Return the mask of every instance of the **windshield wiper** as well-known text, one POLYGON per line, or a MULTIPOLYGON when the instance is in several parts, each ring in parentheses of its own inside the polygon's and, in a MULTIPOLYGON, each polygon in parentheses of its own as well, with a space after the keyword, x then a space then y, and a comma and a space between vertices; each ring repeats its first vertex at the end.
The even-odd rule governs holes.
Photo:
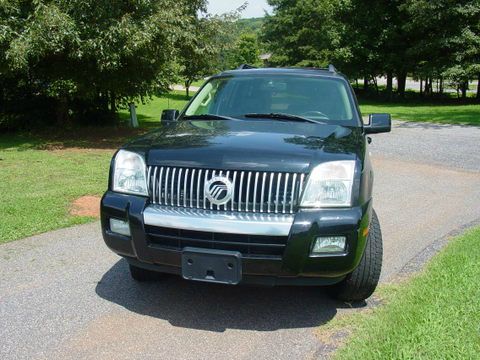
POLYGON ((297 121, 308 122, 318 124, 326 124, 323 122, 317 121, 312 119, 296 115, 291 114, 279 113, 249 113, 242 116, 249 118, 261 118, 272 119, 297 121))
POLYGON ((187 115, 183 116, 183 119, 188 120, 237 120, 237 119, 227 116, 212 114, 199 114, 197 115, 187 115))

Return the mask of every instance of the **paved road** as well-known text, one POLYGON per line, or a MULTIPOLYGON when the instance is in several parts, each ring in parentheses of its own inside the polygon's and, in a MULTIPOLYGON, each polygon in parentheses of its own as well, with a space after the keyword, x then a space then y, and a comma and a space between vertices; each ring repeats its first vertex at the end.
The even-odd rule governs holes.
MULTIPOLYGON (((351 310, 345 305, 329 299, 320 288, 267 288, 215 286, 186 282, 172 276, 159 283, 137 284, 130 279, 125 262, 107 250, 102 241, 97 223, 52 232, 0 246, 0 359, 64 359, 93 358, 112 359, 175 358, 179 359, 272 358, 319 358, 330 349, 315 336, 315 329, 342 312, 351 310)), ((480 217, 480 128, 422 125, 397 122, 392 134, 375 136, 371 148, 376 168, 375 205, 383 227, 385 246, 383 281, 389 281, 414 257, 435 240, 455 229, 480 217)))

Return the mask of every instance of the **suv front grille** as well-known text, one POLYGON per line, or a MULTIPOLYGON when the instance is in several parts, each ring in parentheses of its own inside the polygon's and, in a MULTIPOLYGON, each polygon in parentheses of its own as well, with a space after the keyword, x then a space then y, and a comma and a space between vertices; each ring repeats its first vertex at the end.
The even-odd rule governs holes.
POLYGON ((238 251, 243 255, 258 256, 266 256, 281 257, 287 244, 288 236, 282 236, 246 235, 186 230, 180 229, 150 226, 146 226, 145 230, 147 234, 148 240, 152 245, 175 250, 180 250, 186 247, 191 247, 223 250, 238 251))
POLYGON ((233 171, 159 166, 149 166, 147 176, 150 199, 153 204, 191 208, 246 212, 273 213, 294 213, 297 209, 300 195, 302 191, 305 178, 305 174, 301 173, 242 171, 233 171), (226 176, 233 183, 232 199, 223 205, 216 205, 211 203, 206 196, 204 189, 205 183, 215 176, 226 176))

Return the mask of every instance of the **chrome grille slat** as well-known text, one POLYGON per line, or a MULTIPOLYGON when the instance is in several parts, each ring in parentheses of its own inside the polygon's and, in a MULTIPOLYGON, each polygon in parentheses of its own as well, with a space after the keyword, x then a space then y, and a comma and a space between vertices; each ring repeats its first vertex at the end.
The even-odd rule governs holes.
POLYGON ((180 200, 181 196, 180 189, 182 173, 183 169, 181 167, 178 174, 177 185, 177 196, 176 194, 177 202, 177 206, 180 206, 180 200))
MULTIPOLYGON (((192 172, 192 174, 190 178, 190 195, 189 193, 190 201, 190 206, 192 209, 193 205, 193 187, 195 176, 195 169, 193 169, 192 172)), ((187 197, 186 195, 184 198, 184 203, 185 203, 184 207, 186 207, 187 197)))
POLYGON ((284 183, 284 189, 283 200, 282 209, 282 213, 285 213, 286 209, 287 193, 287 188, 289 176, 288 172, 286 175, 286 177, 284 183))
POLYGON ((202 171, 200 168, 197 181, 197 193, 196 202, 197 200, 196 207, 199 208, 200 208, 200 184, 202 176, 202 171))
POLYGON ((186 169, 185 174, 184 172, 183 187, 183 207, 186 207, 187 191, 187 187, 188 175, 189 169, 186 169))
MULTIPOLYGON (((230 179, 230 171, 227 171, 226 173, 226 177, 230 179)), ((224 210, 227 210, 228 202, 224 204, 223 207, 224 210)), ((230 200, 230 201, 234 202, 231 200, 230 200)))
POLYGON ((147 186, 149 191, 151 203, 175 207, 211 209, 217 211, 234 211, 243 212, 291 214, 297 210, 307 174, 299 173, 252 171, 190 168, 186 167, 164 166, 149 166, 147 170, 147 186), (226 176, 232 183, 232 198, 226 203, 218 206, 209 201, 204 190, 205 183, 216 176, 226 176))
POLYGON ((268 205, 267 212, 270 213, 271 203, 272 192, 273 182, 274 173, 271 173, 270 176, 270 181, 268 195, 268 205))
POLYGON ((240 181, 239 189, 238 206, 238 211, 241 211, 242 192, 243 187, 244 171, 241 172, 240 181))
POLYGON ((173 168, 172 173, 172 177, 170 193, 171 198, 170 203, 171 206, 175 205, 174 204, 174 199, 175 195, 174 192, 175 186, 174 188, 175 182, 175 176, 177 168, 173 168))
POLYGON ((264 172, 263 175, 262 184, 261 193, 260 208, 260 212, 263 212, 264 201, 264 197, 265 193, 264 194, 265 188, 266 174, 268 173, 264 172))
POLYGON ((246 211, 248 212, 249 198, 250 193, 251 175, 253 173, 249 172, 248 174, 247 183, 246 197, 245 202, 246 205, 245 210, 246 211))
MULTIPOLYGON (((212 178, 216 176, 216 172, 214 169, 212 173, 212 178)), ((212 211, 213 207, 213 205, 211 202, 210 204, 210 208, 212 211)))
POLYGON ((165 197, 165 204, 168 204, 168 183, 169 179, 170 167, 168 167, 166 173, 166 177, 164 189, 165 197))
MULTIPOLYGON (((150 184, 151 180, 151 173, 152 167, 148 167, 147 174, 147 189, 149 193, 151 192, 151 188, 150 184)), ((156 177, 152 178, 155 179, 155 178, 156 177)))
POLYGON ((257 192, 258 182, 259 172, 256 172, 255 177, 254 187, 253 202, 253 212, 256 212, 256 204, 257 192))
MULTIPOLYGON (((206 195, 204 189, 203 190, 203 208, 206 209, 206 195)), ((206 170, 204 179, 204 183, 208 182, 207 181, 209 170, 206 170)))
POLYGON ((232 212, 234 210, 235 196, 236 181, 237 175, 237 171, 234 171, 233 180, 232 182, 233 184, 232 198, 231 203, 231 208, 232 212))
POLYGON ((275 213, 279 212, 278 211, 279 197, 280 193, 280 189, 281 173, 278 173, 277 184, 276 189, 275 206, 275 213))
POLYGON ((156 188, 155 183, 156 185, 156 175, 158 168, 156 167, 154 171, 153 177, 153 181, 151 182, 153 182, 152 186, 153 190, 153 202, 156 203, 156 195, 155 197, 156 188))
POLYGON ((294 173, 292 183, 292 188, 290 204, 290 213, 294 212, 293 211, 293 208, 295 204, 295 190, 297 185, 296 178, 297 180, 297 175, 298 174, 294 173))
POLYGON ((158 203, 161 204, 162 204, 162 186, 163 176, 164 168, 162 167, 161 166, 160 171, 158 185, 158 203))

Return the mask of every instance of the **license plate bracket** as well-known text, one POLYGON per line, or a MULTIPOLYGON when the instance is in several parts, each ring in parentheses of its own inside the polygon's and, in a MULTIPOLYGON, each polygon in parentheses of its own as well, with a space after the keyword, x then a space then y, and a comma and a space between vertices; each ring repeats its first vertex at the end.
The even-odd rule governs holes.
POLYGON ((193 248, 185 247, 182 253, 182 275, 184 279, 191 280, 234 285, 238 284, 242 278, 241 254, 239 252, 222 250, 193 248))

